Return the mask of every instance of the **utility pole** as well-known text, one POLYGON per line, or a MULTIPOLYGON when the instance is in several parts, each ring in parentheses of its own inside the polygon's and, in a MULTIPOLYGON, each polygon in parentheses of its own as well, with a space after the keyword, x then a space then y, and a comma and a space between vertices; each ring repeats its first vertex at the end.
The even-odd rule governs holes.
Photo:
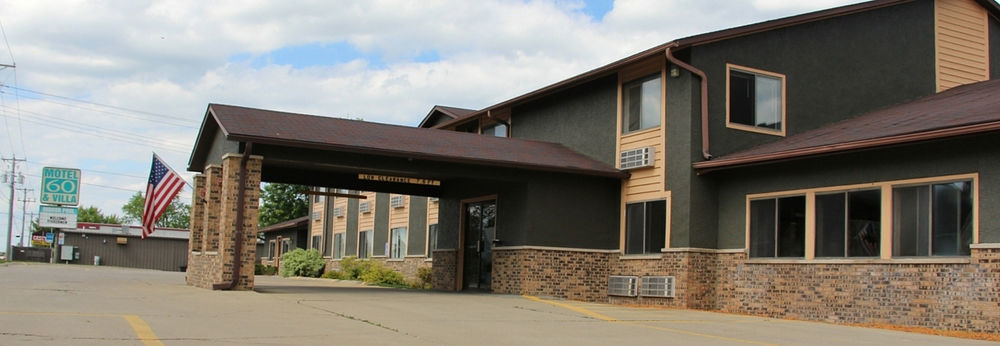
POLYGON ((23 198, 21 199, 22 203, 22 218, 21 243, 23 243, 23 240, 25 228, 25 219, 27 210, 26 207, 27 203, 31 202, 35 202, 35 200, 27 197, 29 192, 33 191, 33 189, 21 188, 16 190, 22 191, 23 198))
MULTIPOLYGON (((21 246, 22 246, 26 247, 31 245, 30 240, 31 237, 26 237, 26 235, 24 230, 22 227, 21 242, 21 246)), ((37 214, 33 212, 29 212, 28 214, 29 216, 29 220, 35 222, 33 221, 37 219, 35 217, 37 214)))
POLYGON ((6 254, 9 259, 12 259, 13 220, 13 205, 15 197, 15 184, 24 184, 24 178, 23 174, 19 175, 17 173, 17 165, 18 161, 23 162, 27 160, 23 159, 17 159, 15 155, 12 159, 1 158, 2 161, 9 161, 11 164, 11 169, 8 173, 4 175, 4 180, 10 182, 10 200, 8 216, 8 239, 6 251, 6 254))

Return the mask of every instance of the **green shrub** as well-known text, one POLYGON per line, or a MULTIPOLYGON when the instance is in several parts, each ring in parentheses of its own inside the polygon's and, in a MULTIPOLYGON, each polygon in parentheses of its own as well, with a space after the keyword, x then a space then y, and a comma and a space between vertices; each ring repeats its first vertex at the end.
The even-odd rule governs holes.
POLYGON ((366 283, 382 286, 401 287, 408 287, 408 285, 402 274, 392 269, 384 267, 381 263, 375 262, 369 262, 370 264, 369 269, 360 275, 360 279, 366 283))
POLYGON ((433 275, 432 268, 428 267, 419 267, 417 273, 418 283, 420 284, 420 288, 424 288, 428 289, 432 287, 432 283, 433 275))
POLYGON ((284 277, 294 276, 313 277, 319 277, 325 263, 320 254, 316 249, 305 250, 301 249, 295 249, 293 251, 283 254, 281 258, 281 266, 280 275, 284 277))
POLYGON ((364 272, 368 271, 372 264, 370 260, 358 259, 352 256, 344 257, 340 262, 340 269, 345 275, 344 279, 349 280, 359 280, 364 272))
POLYGON ((329 271, 324 273, 321 277, 327 279, 332 279, 345 280, 349 279, 347 275, 347 274, 342 271, 338 270, 333 270, 335 271, 329 271))
POLYGON ((264 265, 256 262, 255 266, 255 270, 254 274, 257 275, 273 275, 277 274, 278 270, 278 268, 274 266, 268 265, 264 265))

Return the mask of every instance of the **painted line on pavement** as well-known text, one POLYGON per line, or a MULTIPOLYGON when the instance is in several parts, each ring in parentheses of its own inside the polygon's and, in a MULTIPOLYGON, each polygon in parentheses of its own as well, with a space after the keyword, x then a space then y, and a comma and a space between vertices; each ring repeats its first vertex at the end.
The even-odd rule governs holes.
POLYGON ((138 339, 142 341, 144 345, 151 346, 160 346, 164 345, 159 339, 148 324, 142 319, 136 315, 105 314, 99 313, 62 312, 41 312, 19 311, 0 311, 0 314, 25 315, 44 315, 67 316, 105 317, 118 317, 122 318, 128 323, 135 333, 138 339))
POLYGON ((572 305, 544 299, 528 295, 523 295, 524 298, 534 301, 548 304, 556 306, 580 313, 586 316, 607 322, 625 324, 643 327, 651 329, 689 335, 736 342, 760 345, 775 345, 777 344, 742 339, 723 336, 689 331, 671 328, 648 325, 631 321, 620 320, 615 318, 572 305))

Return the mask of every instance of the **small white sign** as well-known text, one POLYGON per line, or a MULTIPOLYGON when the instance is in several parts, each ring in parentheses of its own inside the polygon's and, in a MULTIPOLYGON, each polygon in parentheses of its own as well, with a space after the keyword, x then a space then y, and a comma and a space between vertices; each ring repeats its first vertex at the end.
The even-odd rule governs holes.
POLYGON ((47 206, 43 205, 39 207, 39 226, 43 227, 64 228, 70 228, 75 229, 77 225, 78 208, 47 206))

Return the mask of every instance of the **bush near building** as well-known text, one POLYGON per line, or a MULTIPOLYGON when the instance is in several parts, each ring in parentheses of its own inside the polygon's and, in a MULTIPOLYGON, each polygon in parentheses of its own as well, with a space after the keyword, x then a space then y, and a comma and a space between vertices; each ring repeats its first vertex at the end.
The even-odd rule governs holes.
POLYGON ((279 272, 281 276, 286 277, 294 276, 313 277, 319 277, 324 266, 324 261, 319 252, 315 249, 306 250, 300 249, 295 249, 293 251, 283 254, 281 258, 281 268, 279 272))

